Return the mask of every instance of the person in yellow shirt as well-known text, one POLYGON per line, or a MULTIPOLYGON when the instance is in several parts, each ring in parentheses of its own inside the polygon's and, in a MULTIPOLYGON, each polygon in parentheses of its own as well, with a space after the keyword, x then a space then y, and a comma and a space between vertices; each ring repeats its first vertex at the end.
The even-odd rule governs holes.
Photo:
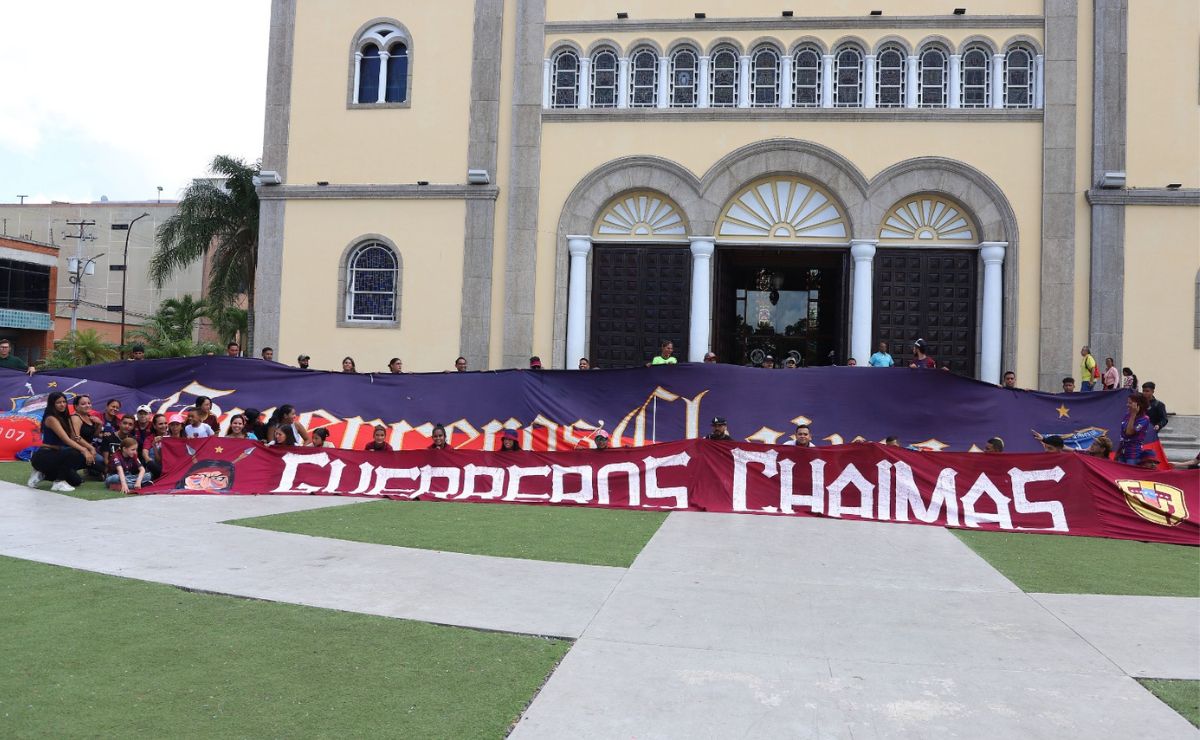
POLYGON ((1099 374, 1096 361, 1090 352, 1090 348, 1086 345, 1081 348, 1080 354, 1082 358, 1081 365, 1081 391, 1086 392, 1092 391, 1099 380, 1099 374))
POLYGON ((667 340, 662 342, 661 346, 660 355, 654 357, 648 365, 672 365, 677 364, 677 360, 673 355, 673 341, 667 340))

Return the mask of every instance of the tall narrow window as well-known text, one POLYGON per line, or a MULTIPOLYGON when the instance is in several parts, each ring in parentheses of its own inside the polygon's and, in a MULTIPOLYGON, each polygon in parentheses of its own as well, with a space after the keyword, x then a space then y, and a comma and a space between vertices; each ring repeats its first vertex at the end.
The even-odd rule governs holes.
POLYGON ((658 79, 658 56, 652 49, 640 49, 631 56, 630 65, 631 80, 630 91, 630 107, 654 107, 656 103, 656 95, 658 79))
POLYGON ((591 83, 591 106, 597 108, 615 108, 617 104, 618 78, 618 59, 614 51, 607 49, 601 49, 592 56, 591 83))
POLYGON ((385 101, 389 103, 399 103, 406 102, 408 90, 408 54, 407 47, 402 43, 396 43, 389 51, 390 55, 387 64, 387 87, 385 93, 385 101))
POLYGON ((901 107, 905 106, 905 89, 906 85, 905 64, 905 52, 898 46, 886 46, 877 54, 876 73, 876 106, 882 108, 890 108, 901 107))
POLYGON ((920 107, 946 107, 947 101, 948 55, 938 47, 926 47, 921 53, 919 58, 918 97, 920 107))
POLYGON ((819 107, 821 103, 820 97, 822 58, 821 52, 814 47, 802 47, 795 51, 793 69, 793 104, 797 107, 819 107))
POLYGON ((347 266, 345 317, 347 321, 376 321, 395 322, 397 313, 396 309, 398 266, 396 254, 386 245, 376 240, 361 245, 348 257, 347 266))
POLYGON ((780 61, 779 54, 773 49, 769 47, 763 47, 754 52, 751 59, 751 81, 752 107, 778 107, 780 95, 780 61))
POLYGON ((671 76, 670 107, 693 107, 697 106, 698 80, 698 55, 692 48, 682 47, 673 52, 671 58, 671 76))
POLYGON ((557 53, 553 59, 552 78, 552 108, 576 108, 578 103, 578 90, 579 60, 574 51, 564 50, 557 53))
POLYGON ((380 77, 381 60, 379 47, 373 44, 369 44, 362 49, 359 73, 359 82, 357 102, 366 104, 377 102, 380 77))
POLYGON ((1029 108, 1033 106, 1033 53, 1027 48, 1023 46, 1013 46, 1006 52, 1004 63, 1004 108, 1029 108))
POLYGON ((710 99, 712 107, 733 107, 737 106, 738 90, 738 55, 733 49, 726 47, 717 50, 711 57, 711 72, 710 99))
POLYGON ((834 86, 834 106, 839 107, 858 107, 862 105, 863 91, 863 54, 856 46, 843 46, 835 53, 834 86))
POLYGON ((989 106, 988 94, 991 77, 991 52, 985 48, 976 46, 968 48, 962 57, 961 70, 961 105, 965 108, 985 108, 989 106))

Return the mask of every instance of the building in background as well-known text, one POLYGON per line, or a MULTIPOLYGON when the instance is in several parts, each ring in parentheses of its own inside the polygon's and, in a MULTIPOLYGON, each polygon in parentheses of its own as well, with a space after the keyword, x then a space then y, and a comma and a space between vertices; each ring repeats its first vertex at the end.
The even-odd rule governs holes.
POLYGON ((93 259, 94 271, 82 278, 76 325, 81 329, 94 329, 106 340, 115 343, 120 340, 123 271, 125 243, 128 234, 128 253, 126 299, 126 323, 133 328, 156 310, 163 299, 202 295, 203 265, 199 262, 180 272, 159 291, 148 277, 149 263, 156 248, 155 234, 159 226, 176 211, 177 203, 173 201, 145 201, 119 202, 101 201, 92 203, 0 204, 0 235, 40 242, 56 248, 58 266, 54 294, 54 335, 60 338, 69 332, 74 287, 70 281, 69 260, 81 256, 84 263, 93 259), (85 236, 95 238, 79 242, 79 228, 67 222, 95 221, 84 229, 85 236), (149 215, 124 228, 144 213, 149 215))
POLYGON ((881 339, 903 360, 918 337, 957 372, 994 383, 1011 368, 1023 386, 1052 390, 1078 370, 1082 344, 1170 390, 1171 410, 1200 414, 1200 248, 1200 67, 1200 5, 1193 0, 1123 1, 978 0, 960 11, 938 0, 894 0, 880 16, 836 1, 793 3, 784 14, 775 0, 712 3, 538 0, 483 0, 454 4, 401 0, 273 0, 265 146, 262 197, 256 339, 283 357, 312 354, 314 366, 333 368, 348 353, 369 369, 402 355, 407 370, 441 370, 462 353, 474 369, 524 366, 534 353, 561 369, 588 355, 598 367, 641 365, 668 338, 681 356, 697 361, 711 348, 726 362, 752 363, 768 353, 818 365, 853 357, 862 365, 881 339))
POLYGON ((54 340, 53 309, 53 288, 57 279, 59 249, 53 245, 33 241, 0 236, 0 338, 12 341, 14 354, 31 364, 50 352, 54 340))

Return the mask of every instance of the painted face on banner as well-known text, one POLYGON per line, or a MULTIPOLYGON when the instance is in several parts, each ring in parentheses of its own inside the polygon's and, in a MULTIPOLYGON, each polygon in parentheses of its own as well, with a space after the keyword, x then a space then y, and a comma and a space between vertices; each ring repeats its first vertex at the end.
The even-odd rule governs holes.
POLYGON ((204 461, 194 464, 184 477, 179 488, 190 491, 217 492, 229 490, 233 482, 233 470, 232 465, 218 461, 204 461))

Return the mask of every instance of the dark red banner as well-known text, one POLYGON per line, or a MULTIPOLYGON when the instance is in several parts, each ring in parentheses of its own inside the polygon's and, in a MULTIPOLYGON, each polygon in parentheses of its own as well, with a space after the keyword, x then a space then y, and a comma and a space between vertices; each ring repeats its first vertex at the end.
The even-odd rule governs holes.
POLYGON ((1192 545, 1200 545, 1200 476, 1194 471, 1151 471, 1069 452, 1004 454, 918 452, 868 443, 810 448, 690 440, 633 448, 552 452, 447 450, 364 452, 331 448, 267 447, 245 439, 217 438, 165 441, 165 473, 146 493, 227 494, 314 494, 493 503, 525 503, 651 510, 679 510, 809 516, 912 523, 979 529, 1097 536, 1192 545))

